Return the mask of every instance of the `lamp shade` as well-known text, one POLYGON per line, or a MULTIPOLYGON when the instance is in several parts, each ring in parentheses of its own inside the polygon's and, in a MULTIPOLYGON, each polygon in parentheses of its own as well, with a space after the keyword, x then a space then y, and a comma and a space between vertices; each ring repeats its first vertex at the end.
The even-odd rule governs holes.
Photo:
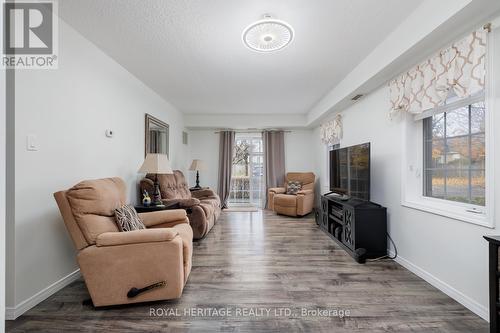
POLYGON ((165 154, 147 154, 147 155, 141 167, 138 172, 141 173, 166 174, 174 174, 172 169, 167 155, 165 154))
POLYGON ((205 165, 203 161, 199 159, 194 159, 189 169, 191 171, 201 171, 205 170, 205 165))

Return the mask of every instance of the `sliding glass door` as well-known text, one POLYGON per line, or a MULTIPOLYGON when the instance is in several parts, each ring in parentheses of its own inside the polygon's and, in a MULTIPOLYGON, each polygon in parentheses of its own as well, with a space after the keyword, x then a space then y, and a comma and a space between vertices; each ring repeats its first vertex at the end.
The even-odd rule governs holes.
POLYGON ((250 205, 260 207, 262 206, 263 192, 264 183, 263 176, 264 169, 263 160, 263 146, 261 133, 236 133, 231 184, 231 190, 229 200, 229 205, 250 205))

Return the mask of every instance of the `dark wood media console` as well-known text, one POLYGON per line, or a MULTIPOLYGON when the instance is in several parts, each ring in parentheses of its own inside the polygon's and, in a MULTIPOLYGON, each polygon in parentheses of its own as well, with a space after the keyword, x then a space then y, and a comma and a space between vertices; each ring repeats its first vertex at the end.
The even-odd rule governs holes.
POLYGON ((343 200, 337 196, 333 195, 323 195, 321 198, 321 208, 317 215, 317 220, 320 228, 324 231, 357 261, 361 263, 370 258, 375 258, 387 255, 387 215, 386 208, 373 202, 356 199, 343 200))

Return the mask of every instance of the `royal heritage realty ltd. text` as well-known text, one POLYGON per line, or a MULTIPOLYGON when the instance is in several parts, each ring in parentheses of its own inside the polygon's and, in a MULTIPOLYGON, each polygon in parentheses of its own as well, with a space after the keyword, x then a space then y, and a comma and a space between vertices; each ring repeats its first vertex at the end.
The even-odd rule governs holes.
POLYGON ((200 307, 178 308, 158 307, 158 308, 149 308, 149 316, 154 317, 288 317, 335 317, 342 318, 350 316, 350 310, 346 309, 300 308, 278 307, 277 308, 259 307, 224 307, 220 308, 212 307, 200 307))

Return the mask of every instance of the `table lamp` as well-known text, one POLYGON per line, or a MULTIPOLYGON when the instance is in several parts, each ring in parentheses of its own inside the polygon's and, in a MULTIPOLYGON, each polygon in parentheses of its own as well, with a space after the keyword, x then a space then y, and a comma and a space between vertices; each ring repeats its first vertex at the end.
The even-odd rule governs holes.
POLYGON ((141 173, 151 174, 155 174, 154 188, 153 201, 152 203, 157 206, 162 206, 163 204, 161 200, 161 194, 158 181, 158 174, 173 174, 167 154, 147 154, 145 159, 143 163, 138 172, 141 173))
POLYGON ((203 161, 199 159, 194 159, 189 169, 191 171, 196 171, 196 186, 193 188, 197 189, 201 189, 201 187, 199 183, 199 171, 201 171, 205 170, 205 165, 203 161))

